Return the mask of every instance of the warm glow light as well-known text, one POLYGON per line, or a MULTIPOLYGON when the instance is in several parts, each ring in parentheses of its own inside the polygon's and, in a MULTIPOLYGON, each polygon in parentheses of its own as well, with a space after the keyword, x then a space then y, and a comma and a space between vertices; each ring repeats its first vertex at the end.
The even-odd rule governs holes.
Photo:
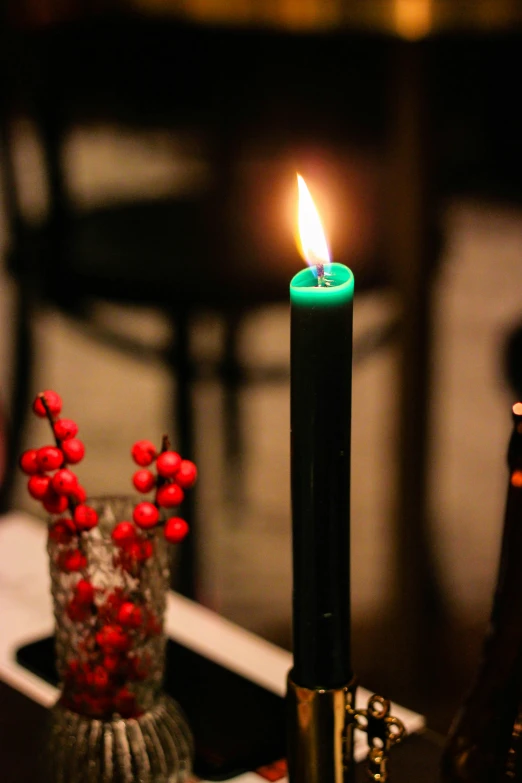
POLYGON ((303 257, 316 273, 317 264, 327 267, 331 264, 330 256, 324 232, 319 215, 304 179, 297 173, 299 195, 298 216, 299 240, 299 249, 303 257))
POLYGON ((427 35, 431 28, 433 20, 433 5, 432 0, 395 0, 395 18, 396 26, 400 34, 409 39, 415 40, 427 35))
POLYGON ((518 470, 517 470, 512 473, 511 478, 511 485, 517 488, 521 488, 522 486, 522 471, 518 470))

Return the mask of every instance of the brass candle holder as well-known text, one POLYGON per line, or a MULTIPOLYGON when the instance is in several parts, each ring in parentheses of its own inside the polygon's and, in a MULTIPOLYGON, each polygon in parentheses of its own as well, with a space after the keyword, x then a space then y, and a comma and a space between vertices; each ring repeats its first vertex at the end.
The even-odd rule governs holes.
POLYGON ((287 685, 288 735, 288 763, 290 783, 353 783, 355 775, 354 744, 355 729, 366 732, 368 738, 367 779, 382 783, 388 780, 388 757, 392 746, 400 742, 405 732, 404 726, 400 720, 390 714, 390 702, 377 694, 371 695, 366 709, 356 710, 355 702, 357 684, 354 678, 346 686, 334 689, 308 688, 297 685, 293 680, 290 672, 287 685))

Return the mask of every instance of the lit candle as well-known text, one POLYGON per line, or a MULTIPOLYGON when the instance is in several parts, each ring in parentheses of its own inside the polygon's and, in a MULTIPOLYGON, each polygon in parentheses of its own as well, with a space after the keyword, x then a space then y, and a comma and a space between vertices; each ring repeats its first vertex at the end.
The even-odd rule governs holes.
POLYGON ((353 282, 353 273, 344 265, 331 263, 319 216, 303 179, 298 176, 300 241, 303 254, 310 266, 297 274, 290 283, 291 317, 291 467, 293 554, 293 623, 294 657, 293 682, 306 688, 340 688, 352 679, 350 648, 350 471, 353 282))

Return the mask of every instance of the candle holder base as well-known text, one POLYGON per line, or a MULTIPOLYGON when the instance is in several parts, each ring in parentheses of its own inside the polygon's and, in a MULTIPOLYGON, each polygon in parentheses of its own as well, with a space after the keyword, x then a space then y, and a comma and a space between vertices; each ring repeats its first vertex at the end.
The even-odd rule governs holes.
POLYGON ((352 783, 354 776, 353 751, 353 738, 356 721, 349 716, 355 705, 356 683, 354 679, 345 686, 337 689, 311 689, 300 686, 293 682, 290 672, 288 679, 287 699, 288 715, 288 762, 290 783, 352 783))
POLYGON ((388 778, 388 758, 391 747, 402 739, 406 730, 400 720, 390 714, 390 702, 377 694, 370 696, 367 709, 355 709, 356 684, 355 678, 339 689, 310 689, 298 685, 291 679, 291 671, 288 678, 287 698, 288 720, 288 755, 289 783, 353 783, 355 776, 354 745, 354 729, 364 731, 368 738, 367 774, 369 780, 385 783, 388 778))

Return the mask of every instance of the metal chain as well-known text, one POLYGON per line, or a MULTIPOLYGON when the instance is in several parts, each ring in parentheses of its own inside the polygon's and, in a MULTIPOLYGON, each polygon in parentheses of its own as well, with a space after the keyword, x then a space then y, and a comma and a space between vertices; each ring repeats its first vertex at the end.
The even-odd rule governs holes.
POLYGON ((354 709, 348 705, 347 712, 356 728, 367 733, 369 749, 367 760, 368 764, 367 773, 368 779, 377 783, 385 783, 388 779, 388 763, 389 753, 393 745, 398 744, 405 734, 405 728, 402 722, 394 716, 390 715, 390 701, 374 693, 369 699, 367 709, 360 710, 354 709))

